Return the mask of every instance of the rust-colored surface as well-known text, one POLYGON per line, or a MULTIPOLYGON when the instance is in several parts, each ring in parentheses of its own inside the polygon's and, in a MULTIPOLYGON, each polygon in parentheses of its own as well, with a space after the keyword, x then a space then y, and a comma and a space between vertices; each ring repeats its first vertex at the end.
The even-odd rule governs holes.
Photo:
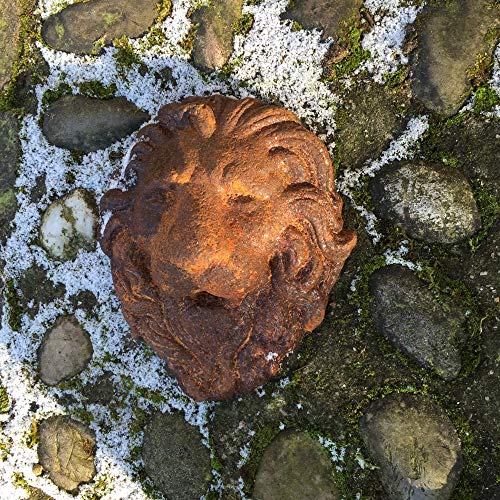
POLYGON ((298 345, 304 333, 311 331, 323 321, 328 295, 356 241, 355 234, 342 228, 341 200, 334 187, 333 168, 327 149, 317 137, 305 129, 293 112, 253 99, 237 100, 217 95, 208 98, 195 97, 163 107, 159 113, 159 123, 143 127, 126 172, 137 179, 135 186, 127 191, 111 190, 103 197, 102 210, 113 212, 101 241, 102 248, 111 259, 115 287, 134 337, 144 339, 164 359, 184 390, 196 400, 220 400, 256 388, 275 375, 284 356, 298 345))

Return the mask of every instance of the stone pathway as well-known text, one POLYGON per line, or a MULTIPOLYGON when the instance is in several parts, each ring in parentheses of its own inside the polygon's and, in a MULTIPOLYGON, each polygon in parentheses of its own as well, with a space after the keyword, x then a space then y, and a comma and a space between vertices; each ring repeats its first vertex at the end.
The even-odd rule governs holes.
POLYGON ((217 0, 203 4, 190 1, 91 0, 83 2, 28 2, 0 0, 0 163, 0 317, 0 499, 37 499, 206 498, 271 500, 300 498, 447 499, 500 498, 497 457, 500 439, 499 304, 500 177, 498 167, 500 124, 499 7, 493 0, 394 0, 299 0, 292 2, 217 0), (125 188, 134 179, 123 179, 123 168, 138 130, 166 103, 191 95, 208 95, 218 92, 239 97, 253 95, 292 109, 327 145, 336 163, 336 182, 343 197, 345 225, 358 231, 358 243, 332 293, 324 323, 284 362, 279 376, 255 392, 215 404, 197 404, 186 397, 151 350, 131 338, 114 292, 108 261, 95 243, 107 216, 98 212, 100 197, 111 187, 125 188))

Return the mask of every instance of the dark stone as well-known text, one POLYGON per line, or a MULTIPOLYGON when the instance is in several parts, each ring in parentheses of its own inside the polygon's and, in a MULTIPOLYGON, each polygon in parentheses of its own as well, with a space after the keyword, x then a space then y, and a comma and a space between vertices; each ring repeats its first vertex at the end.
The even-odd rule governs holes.
POLYGON ((81 2, 68 6, 60 12, 47 18, 44 22, 42 28, 42 36, 47 43, 56 49, 77 54, 98 54, 103 46, 110 45, 114 39, 124 36, 131 38, 139 37, 147 31, 159 14, 158 5, 159 0, 143 0, 139 2, 132 0, 92 0, 87 2, 81 2))
POLYGON ((86 331, 81 327, 76 318, 68 316, 59 318, 54 325, 44 336, 39 353, 39 364, 40 376, 43 382, 50 385, 55 385, 65 379, 70 378, 84 370, 92 358, 93 350, 90 338, 86 331))
POLYGON ((406 230, 409 236, 431 243, 453 244, 472 236, 480 228, 480 217, 470 184, 460 171, 445 165, 430 165, 422 163, 406 164, 386 166, 373 180, 371 188, 376 214, 380 217, 388 219, 401 226, 406 230))
POLYGON ((62 97, 50 105, 46 111, 43 120, 43 131, 49 142, 59 147, 81 151, 86 153, 106 148, 115 142, 129 135, 142 125, 150 116, 122 97, 105 100, 78 95, 71 95, 62 97))
POLYGON ((20 149, 20 145, 18 135, 19 131, 18 122, 14 115, 10 112, 4 112, 0 114, 0 244, 4 244, 8 237, 11 231, 10 223, 14 217, 17 207, 17 202, 15 194, 15 188, 16 174, 20 149))
POLYGON ((461 444, 455 429, 443 410, 428 400, 417 396, 401 394, 392 394, 372 404, 360 421, 360 432, 371 459, 380 468, 378 472, 386 491, 388 500, 419 500, 428 499, 445 500, 449 499, 458 480, 462 465, 461 444))
POLYGON ((341 496, 332 479, 333 475, 332 463, 328 453, 318 441, 305 432, 296 433, 282 433, 271 443, 265 451, 258 470, 252 494, 252 498, 256 500, 301 500, 305 499, 326 500, 340 500, 341 496))
POLYGON ((156 487, 169 498, 181 500, 190 500, 201 497, 206 491, 211 474, 210 451, 201 443, 201 435, 196 428, 188 424, 180 414, 168 414, 156 413, 145 430, 142 452, 146 472, 153 481, 156 487))
POLYGON ((94 462, 95 454, 95 433, 85 425, 67 416, 60 415, 47 418, 40 423, 39 430, 38 459, 44 470, 48 472, 50 479, 59 487, 68 491, 73 491, 82 483, 91 481, 96 473, 94 462))
POLYGON ((372 315, 378 330, 390 339, 396 346, 422 365, 433 370, 445 380, 455 379, 461 368, 460 352, 458 346, 465 334, 463 328, 464 317, 460 309, 450 304, 444 306, 437 302, 427 285, 422 281, 409 269, 398 265, 392 265, 381 268, 372 275, 370 287, 373 298, 372 315))
POLYGON ((19 0, 10 1, 6 0, 0 0, 0 46, 2 49, 0 52, 0 92, 6 87, 10 80, 14 64, 18 56, 19 48, 20 21, 21 9, 19 0))
POLYGON ((493 48, 485 43, 484 38, 489 29, 499 25, 498 9, 492 6, 491 0, 456 0, 449 2, 441 2, 429 5, 425 8, 416 24, 418 36, 418 47, 411 55, 412 80, 411 85, 414 96, 430 109, 446 116, 450 116, 458 112, 471 90, 471 79, 467 72, 473 67, 478 54, 491 53, 493 48))
POLYGON ((108 404, 114 399, 115 393, 115 387, 113 382, 111 373, 107 372, 100 377, 94 384, 90 384, 84 387, 82 391, 83 396, 86 398, 89 404, 99 403, 100 404, 108 404))
POLYGON ((113 212, 100 241, 103 251, 111 258, 114 283, 133 336, 147 341, 159 356, 164 358, 186 392, 196 400, 220 400, 258 388, 279 371, 281 362, 300 342, 305 332, 311 331, 323 321, 328 295, 356 241, 355 233, 343 228, 340 197, 334 189, 334 173, 327 149, 319 139, 306 129, 292 112, 251 98, 241 100, 215 95, 207 98, 195 97, 164 106, 159 112, 158 122, 139 131, 140 141, 133 147, 125 176, 136 174, 137 183, 127 191, 111 190, 101 199, 101 210, 113 212), (158 168, 159 165, 172 165, 172 169, 158 168))
POLYGON ((205 70, 211 70, 222 67, 229 59, 233 51, 233 25, 242 16, 242 10, 243 0, 213 0, 209 5, 201 8, 194 12, 192 19, 193 24, 198 24, 197 32, 191 57, 196 67, 205 70))
POLYGON ((342 29, 348 24, 355 24, 359 19, 360 8, 364 5, 362 0, 294 0, 287 8, 287 10, 281 16, 282 19, 289 19, 298 23, 302 28, 309 29, 317 29, 323 31, 323 38, 329 37, 336 39, 341 33, 342 29))
POLYGON ((342 164, 350 168, 360 168, 368 159, 376 159, 387 147, 395 135, 402 131, 403 121, 398 115, 396 107, 396 100, 389 95, 382 87, 376 84, 357 86, 345 98, 345 108, 339 116, 337 133, 335 139, 336 147, 340 153, 342 164))

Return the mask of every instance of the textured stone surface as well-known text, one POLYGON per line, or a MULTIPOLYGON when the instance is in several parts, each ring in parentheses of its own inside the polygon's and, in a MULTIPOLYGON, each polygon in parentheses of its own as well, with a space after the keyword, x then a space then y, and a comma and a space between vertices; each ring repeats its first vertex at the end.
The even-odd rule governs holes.
POLYGON ((375 84, 367 84, 359 87, 355 87, 346 98, 345 109, 339 117, 338 131, 335 140, 341 159, 341 164, 351 168, 360 168, 368 159, 377 159, 397 133, 401 131, 402 121, 398 115, 394 98, 386 93, 383 88, 375 84))
POLYGON ((377 328, 399 348, 422 365, 433 370, 444 379, 450 380, 456 377, 461 369, 460 352, 457 346, 464 335, 463 324, 464 316, 457 308, 450 305, 446 308, 437 302, 425 283, 420 280, 410 269, 397 265, 391 265, 376 271, 371 278, 371 292, 373 297, 372 314, 377 328))
POLYGON ((201 69, 209 70, 220 68, 227 62, 233 51, 233 25, 242 16, 242 10, 243 0, 213 0, 209 6, 205 6, 195 12, 192 17, 192 22, 198 25, 196 38, 192 53, 192 57, 193 63, 201 69))
POLYGON ((327 149, 319 139, 304 128, 294 113, 252 98, 237 100, 215 95, 209 98, 192 98, 161 108, 156 125, 146 127, 139 133, 140 141, 133 147, 127 175, 137 174, 137 185, 125 192, 117 189, 109 191, 101 203, 102 211, 113 211, 100 243, 104 251, 111 259, 115 286, 133 335, 149 342, 157 354, 164 358, 186 392, 197 400, 227 398, 260 386, 278 371, 282 359, 297 346, 305 332, 312 330, 323 321, 328 295, 356 241, 354 233, 343 228, 340 197, 335 191, 332 164, 327 149), (156 168, 165 164, 177 166, 170 170, 156 168))
POLYGON ((410 236, 431 243, 452 244, 472 236, 480 227, 480 218, 470 185, 466 178, 457 170, 444 165, 440 166, 420 163, 389 166, 380 172, 372 183, 372 193, 376 214, 383 218, 386 218, 405 228, 410 236))
POLYGON ((52 416, 41 422, 39 429, 38 457, 41 465, 48 473, 50 478, 57 486, 68 491, 74 491, 81 483, 90 482, 96 473, 94 462, 95 444, 95 436, 93 431, 83 424, 67 416, 52 416))
POLYGON ((83 371, 90 361, 93 351, 91 342, 89 336, 82 328, 74 317, 63 317, 58 319, 52 329, 47 332, 44 337, 40 348, 39 361, 40 378, 49 385, 54 385, 83 371))
POLYGON ((10 223, 15 214, 17 204, 14 187, 15 183, 18 158, 20 151, 20 146, 18 136, 18 122, 14 115, 10 112, 0 113, 0 243, 4 243, 10 232, 10 223))
POLYGON ((264 453, 255 481, 252 498, 256 500, 301 500, 305 499, 326 500, 340 500, 341 496, 332 480, 332 465, 331 460, 327 452, 318 441, 304 432, 292 434, 288 433, 280 434, 268 447, 264 453))
POLYGON ((359 17, 359 10, 363 5, 362 0, 294 0, 281 17, 284 19, 290 19, 297 22, 302 28, 322 30, 324 38, 331 37, 335 39, 340 35, 341 30, 346 23, 354 23, 359 17))
POLYGON ((414 500, 429 499, 444 500, 449 498, 458 480, 462 463, 461 443, 451 422, 442 409, 423 398, 409 395, 396 395, 391 395, 372 404, 360 421, 360 431, 366 447, 374 463, 380 467, 379 474, 386 490, 388 500, 414 500))
POLYGON ((43 118, 43 131, 49 142, 59 147, 81 151, 86 153, 106 148, 115 142, 129 135, 149 118, 148 114, 140 110, 134 105, 122 97, 104 100, 77 95, 71 95, 60 98, 48 107, 43 118))
POLYGON ((51 204, 43 214, 40 232, 41 242, 45 249, 55 258, 62 260, 73 260, 81 249, 91 250, 94 246, 97 226, 97 208, 91 194, 86 191, 78 189, 51 204))
POLYGON ((430 109, 446 116, 454 115, 464 102, 471 89, 470 78, 466 72, 474 66, 476 58, 479 54, 493 51, 483 41, 488 30, 499 25, 499 12, 489 0, 454 0, 426 6, 418 23, 418 49, 413 52, 411 60, 412 74, 412 90, 415 97, 421 101, 430 109))
POLYGON ((206 493, 211 471, 209 450, 201 443, 201 435, 197 429, 186 422, 181 414, 166 414, 156 413, 145 430, 142 452, 145 469, 157 488, 169 498, 183 500, 189 500, 200 497, 206 493))
POLYGON ((6 0, 0 0, 0 47, 2 48, 0 52, 0 92, 9 83, 13 67, 18 55, 18 48, 20 25, 20 14, 21 12, 19 0, 10 1, 6 0))
POLYGON ((83 396, 84 396, 89 404, 99 403, 100 404, 108 404, 114 399, 115 393, 115 387, 113 382, 111 373, 107 372, 100 377, 96 382, 97 383, 87 385, 82 391, 83 396))
POLYGON ((80 54, 96 54, 100 52, 103 46, 108 45, 115 39, 124 36, 134 38, 146 33, 158 15, 157 5, 160 0, 143 0, 139 2, 132 0, 93 0, 86 2, 76 3, 67 7, 60 12, 47 18, 43 23, 42 36, 47 43, 58 50, 80 54))

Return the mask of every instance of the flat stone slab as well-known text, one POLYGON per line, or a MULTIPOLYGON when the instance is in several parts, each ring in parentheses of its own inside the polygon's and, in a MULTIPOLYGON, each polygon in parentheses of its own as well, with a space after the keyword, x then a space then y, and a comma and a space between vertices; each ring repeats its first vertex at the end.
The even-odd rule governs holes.
POLYGON ((188 424, 181 414, 156 413, 144 432, 142 454, 146 472, 158 489, 168 498, 183 500, 189 500, 200 497, 206 493, 211 472, 210 457, 210 451, 201 443, 201 436, 198 429, 188 424))
POLYGON ((14 115, 10 112, 4 112, 0 114, 0 243, 4 243, 10 231, 9 225, 15 214, 17 203, 14 186, 15 185, 17 165, 20 152, 20 145, 18 135, 19 131, 18 122, 14 115))
POLYGON ((119 97, 105 100, 78 95, 71 95, 62 97, 48 106, 43 119, 43 132, 50 143, 62 148, 81 151, 86 153, 106 148, 115 142, 129 135, 140 127, 142 123, 149 119, 149 115, 138 108, 123 97, 119 97))
POLYGON ((490 0, 455 0, 450 2, 441 2, 436 5, 428 5, 422 13, 416 25, 418 36, 418 48, 412 53, 411 60, 412 77, 411 85, 414 96, 430 109, 445 116, 451 116, 459 110, 471 91, 471 80, 467 73, 474 65, 479 54, 493 51, 483 40, 489 29, 500 25, 499 9, 493 7, 490 0))
POLYGON ((332 479, 332 463, 327 451, 320 443, 304 432, 296 433, 282 433, 271 443, 265 451, 255 480, 252 498, 256 500, 302 500, 306 499, 325 500, 340 500, 341 496, 332 479))
POLYGON ((65 261, 74 259, 81 249, 90 250, 94 247, 97 227, 97 207, 95 201, 90 193, 82 189, 78 189, 61 198, 50 205, 42 216, 42 224, 40 230, 41 243, 52 257, 65 261))
POLYGON ((371 277, 370 290, 373 297, 372 314, 376 327, 400 349, 423 366, 432 369, 445 380, 452 380, 459 374, 461 367, 460 351, 457 344, 465 335, 463 328, 464 317, 461 311, 453 305, 449 304, 447 309, 436 300, 426 284, 407 268, 399 265, 390 265, 377 270, 371 277))
POLYGON ((135 38, 145 34, 159 14, 158 0, 143 0, 139 2, 132 0, 92 0, 88 2, 76 3, 67 7, 60 12, 47 18, 44 22, 42 28, 42 35, 46 43, 56 49, 77 54, 96 54, 100 52, 103 46, 110 45, 114 39, 124 36, 135 38))
POLYGON ((463 174, 458 170, 445 165, 433 165, 420 163, 389 166, 381 171, 372 182, 372 193, 376 215, 388 219, 405 228, 409 236, 431 243, 453 244, 470 237, 480 228, 480 217, 470 184, 463 174))
POLYGON ((63 317, 58 319, 53 327, 45 334, 40 348, 39 357, 39 366, 40 376, 43 382, 50 385, 55 385, 63 380, 71 377, 79 373, 85 369, 92 358, 93 350, 89 335, 80 325, 74 317, 63 317))
POLYGON ((44 470, 48 472, 50 479, 59 487, 67 491, 73 491, 82 483, 91 481, 96 473, 94 462, 95 454, 95 433, 85 425, 67 416, 52 416, 41 422, 39 430, 38 458, 44 470))
POLYGON ((458 480, 462 465, 461 444, 455 429, 447 416, 442 409, 422 397, 402 394, 393 394, 373 403, 360 421, 360 432, 371 459, 379 468, 379 475, 390 500, 421 500, 426 499, 445 500, 449 498, 458 480))
POLYGON ((350 23, 354 24, 359 17, 359 10, 363 5, 363 0, 294 0, 287 8, 287 10, 281 16, 282 19, 289 19, 298 23, 302 28, 309 29, 317 29, 323 31, 323 38, 329 37, 336 39, 340 34, 342 29, 346 23, 350 23))
POLYGON ((198 67, 205 70, 211 70, 221 68, 229 59, 233 51, 233 25, 242 15, 243 0, 213 0, 209 6, 205 6, 194 12, 192 18, 192 22, 198 25, 196 37, 192 53, 192 59, 194 64, 198 67))
POLYGON ((20 25, 20 6, 18 0, 11 1, 5 0, 0 0, 0 45, 1 49, 0 54, 0 91, 4 89, 10 80, 13 67, 18 55, 18 49, 20 25))

